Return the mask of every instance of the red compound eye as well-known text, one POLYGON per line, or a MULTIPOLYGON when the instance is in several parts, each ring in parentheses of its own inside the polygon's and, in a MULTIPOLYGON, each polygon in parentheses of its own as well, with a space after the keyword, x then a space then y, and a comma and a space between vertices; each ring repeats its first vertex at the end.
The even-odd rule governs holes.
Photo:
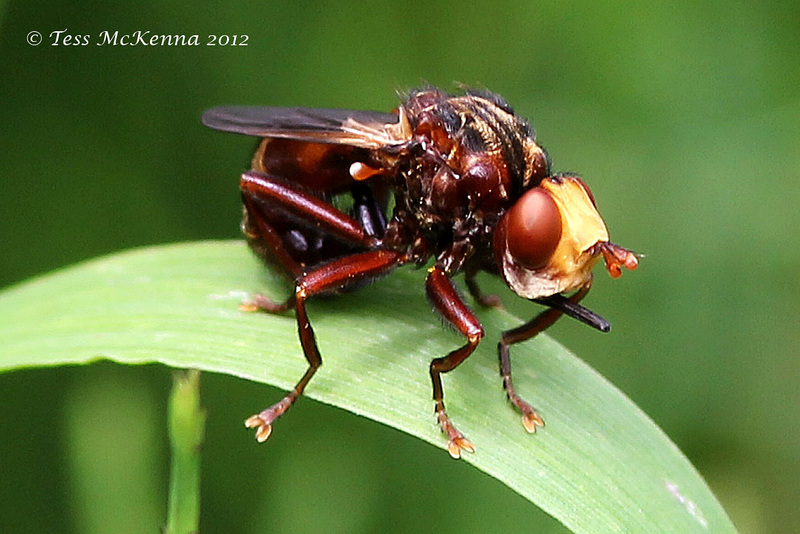
POLYGON ((558 207, 549 192, 540 187, 534 187, 525 193, 506 214, 506 242, 508 251, 512 257, 520 266, 530 270, 541 268, 547 264, 560 241, 562 229, 561 217, 558 207))

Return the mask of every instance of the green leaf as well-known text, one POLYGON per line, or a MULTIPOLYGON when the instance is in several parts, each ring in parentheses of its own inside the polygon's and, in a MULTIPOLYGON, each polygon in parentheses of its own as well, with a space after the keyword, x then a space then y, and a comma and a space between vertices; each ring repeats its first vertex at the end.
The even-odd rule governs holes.
POLYGON ((170 488, 167 521, 163 534, 182 534, 199 532, 200 502, 200 486, 201 448, 203 440, 206 415, 200 404, 200 373, 196 369, 185 372, 175 373, 169 404, 169 430, 171 450, 170 488))
MULTIPOLYGON (((735 532, 733 525, 698 473, 658 427, 620 392, 579 359, 545 335, 512 348, 516 389, 539 409, 548 425, 531 436, 524 431, 519 415, 507 404, 498 374, 494 342, 486 341, 464 364, 444 377, 446 401, 453 421, 478 449, 474 454, 464 454, 462 459, 501 481, 577 532, 735 532)), ((0 369, 83 363, 103 358, 129 364, 159 362, 171 366, 231 374, 289 389, 305 370, 293 317, 238 311, 239 302, 258 290, 279 299, 289 293, 280 276, 265 269, 240 241, 179 244, 130 251, 91 261, 15 286, 0 293, 0 369)), ((307 396, 392 426, 444 449, 447 443, 434 423, 428 369, 429 362, 463 343, 463 339, 443 328, 430 311, 423 292, 424 272, 404 267, 378 283, 338 298, 312 300, 308 307, 325 363, 307 390, 307 396)), ((488 340, 496 340, 501 332, 521 322, 504 310, 480 310, 488 340)))

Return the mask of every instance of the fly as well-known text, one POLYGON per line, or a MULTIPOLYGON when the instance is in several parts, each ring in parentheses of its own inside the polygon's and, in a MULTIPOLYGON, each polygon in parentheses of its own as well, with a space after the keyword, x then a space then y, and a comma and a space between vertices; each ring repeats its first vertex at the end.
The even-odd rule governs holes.
POLYGON ((548 155, 537 142, 532 128, 501 97, 487 92, 469 91, 455 96, 430 88, 411 92, 393 113, 324 109, 259 107, 217 107, 203 114, 203 123, 210 128, 262 138, 248 171, 241 176, 240 185, 244 207, 242 228, 253 251, 266 261, 281 268, 294 281, 295 293, 283 303, 258 294, 245 308, 279 314, 293 309, 308 370, 286 397, 245 421, 261 443, 271 435, 273 423, 296 401, 322 363, 314 332, 306 310, 306 301, 313 296, 347 290, 386 275, 402 265, 429 266, 424 288, 433 308, 465 338, 465 344, 432 361, 429 368, 437 421, 448 440, 448 452, 455 458, 475 447, 448 418, 440 375, 454 370, 475 350, 485 333, 480 321, 458 293, 451 279, 462 272, 469 292, 480 306, 498 306, 499 297, 482 293, 475 279, 480 271, 500 276, 516 295, 545 306, 546 310, 518 327, 503 332, 498 345, 501 378, 510 402, 521 412, 524 427, 531 433, 545 423, 534 407, 516 394, 511 373, 510 346, 536 336, 565 314, 607 333, 611 324, 579 303, 591 288, 593 268, 601 258, 612 278, 638 266, 638 255, 611 242, 589 187, 577 175, 552 173, 548 155))

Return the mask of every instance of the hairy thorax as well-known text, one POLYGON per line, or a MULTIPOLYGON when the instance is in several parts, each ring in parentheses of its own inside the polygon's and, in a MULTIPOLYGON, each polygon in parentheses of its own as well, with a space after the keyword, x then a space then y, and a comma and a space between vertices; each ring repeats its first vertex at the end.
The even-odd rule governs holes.
POLYGON ((401 121, 407 120, 412 134, 407 148, 415 157, 405 159, 412 164, 397 171, 396 201, 406 219, 393 221, 395 225, 415 226, 409 234, 423 235, 432 254, 448 254, 448 247, 459 247, 458 242, 469 240, 471 249, 489 247, 492 233, 499 219, 524 190, 536 184, 549 173, 546 154, 536 143, 527 122, 517 117, 506 103, 494 95, 472 94, 461 96, 449 96, 433 89, 413 93, 400 110, 401 121))

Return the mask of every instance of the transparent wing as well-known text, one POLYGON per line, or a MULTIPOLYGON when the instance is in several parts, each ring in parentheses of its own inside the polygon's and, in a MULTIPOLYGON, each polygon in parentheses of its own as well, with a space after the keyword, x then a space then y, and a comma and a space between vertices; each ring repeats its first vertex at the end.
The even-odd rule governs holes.
POLYGON ((340 144, 373 149, 388 145, 400 144, 406 140, 405 129, 400 127, 398 115, 386 113, 337 109, 291 107, 254 107, 229 106, 212 108, 202 115, 202 123, 212 129, 260 137, 281 138, 301 141, 332 144, 340 144))

